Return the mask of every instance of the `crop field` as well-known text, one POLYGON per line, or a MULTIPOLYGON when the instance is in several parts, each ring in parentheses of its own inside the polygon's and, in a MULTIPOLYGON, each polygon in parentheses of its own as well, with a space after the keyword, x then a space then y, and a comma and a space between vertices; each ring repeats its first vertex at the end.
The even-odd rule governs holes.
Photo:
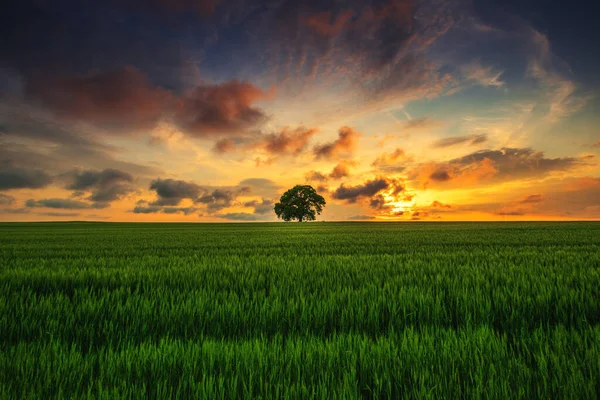
POLYGON ((0 223, 0 398, 22 399, 33 398, 292 398, 296 399, 411 398, 556 398, 591 399, 600 394, 600 223, 367 223, 179 224, 80 223, 0 223))

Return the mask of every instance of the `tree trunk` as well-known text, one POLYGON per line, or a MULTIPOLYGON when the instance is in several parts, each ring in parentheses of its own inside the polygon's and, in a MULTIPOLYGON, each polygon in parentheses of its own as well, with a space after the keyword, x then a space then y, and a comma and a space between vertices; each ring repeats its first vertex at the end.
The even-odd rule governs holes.
POLYGON ((301 223, 303 218, 303 216, 300 216, 298 220, 299 223, 301 223))

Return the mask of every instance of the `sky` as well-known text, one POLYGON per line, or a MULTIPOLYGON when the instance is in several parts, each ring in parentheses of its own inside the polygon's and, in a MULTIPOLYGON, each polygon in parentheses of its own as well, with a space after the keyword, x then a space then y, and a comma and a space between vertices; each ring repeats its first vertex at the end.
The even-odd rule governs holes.
POLYGON ((233 222, 277 220, 272 207, 286 190, 298 184, 312 185, 328 202, 319 220, 399 221, 516 220, 600 220, 600 98, 600 58, 597 13, 582 2, 518 0, 306 0, 145 0, 63 1, 21 0, 5 10, 0 17, 3 50, 0 54, 0 221, 48 221, 52 220, 233 222))

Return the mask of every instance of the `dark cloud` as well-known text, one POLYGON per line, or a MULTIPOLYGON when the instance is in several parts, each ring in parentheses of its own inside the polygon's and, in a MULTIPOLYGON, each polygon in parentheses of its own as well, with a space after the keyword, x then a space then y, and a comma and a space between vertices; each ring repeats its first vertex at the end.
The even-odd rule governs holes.
POLYGON ((57 120, 47 113, 35 108, 23 105, 10 105, 0 102, 0 124, 3 128, 0 132, 0 168, 8 166, 27 170, 38 169, 46 175, 55 176, 63 175, 76 168, 83 166, 92 169, 100 169, 113 168, 144 176, 159 174, 161 169, 120 160, 121 153, 120 149, 102 142, 91 132, 78 126, 72 126, 57 120))
POLYGON ((149 202, 142 200, 138 202, 137 207, 132 211, 135 213, 154 213, 158 212, 167 213, 173 213, 182 212, 187 215, 197 211, 197 207, 172 207, 178 205, 185 199, 189 199, 196 205, 201 207, 210 214, 213 214, 231 206, 239 205, 238 197, 247 195, 253 192, 251 185, 259 186, 261 183, 266 184, 271 181, 259 179, 249 179, 247 183, 241 182, 239 185, 230 187, 218 187, 202 186, 190 181, 177 180, 171 179, 158 179, 150 183, 150 190, 154 190, 157 195, 157 199, 153 201, 149 202))
POLYGON ((460 136, 445 138, 440 139, 433 143, 432 147, 437 148, 443 148, 465 143, 469 143, 470 145, 474 145, 483 143, 487 141, 487 135, 483 134, 473 134, 475 135, 460 136))
POLYGON ((16 167, 12 165, 12 160, 4 160, 0 159, 0 190, 21 189, 25 188, 34 189, 44 188, 52 182, 52 177, 43 171, 37 169, 16 167))
POLYGON ((383 209, 388 208, 386 205, 386 201, 381 192, 387 191, 389 195, 395 198, 405 189, 402 183, 398 180, 380 177, 366 182, 360 185, 352 186, 341 185, 331 194, 334 199, 344 200, 348 203, 355 203, 362 198, 369 199, 369 205, 375 209, 383 209))
POLYGON ((217 217, 230 220, 239 221, 255 221, 259 220, 259 218, 256 214, 239 212, 240 213, 232 213, 220 214, 214 215, 217 217))
POLYGON ((534 150, 530 148, 503 148, 499 150, 485 150, 476 152, 463 157, 449 161, 450 165, 469 166, 485 160, 491 160, 494 166, 498 171, 498 175, 510 177, 518 177, 544 174, 553 171, 563 171, 582 164, 580 160, 572 157, 556 158, 546 158, 544 152, 534 150))
POLYGON ((141 71, 130 66, 119 69, 91 74, 66 77, 44 77, 29 81, 27 88, 28 97, 63 119, 84 121, 105 129, 105 133, 129 134, 154 128, 159 121, 171 121, 182 131, 193 137, 201 137, 243 133, 268 119, 266 114, 253 104, 258 101, 268 99, 272 94, 248 82, 233 80, 218 84, 202 83, 178 95, 171 91, 150 83, 141 71))
POLYGON ((159 206, 149 206, 137 205, 132 211, 133 213, 140 214, 146 214, 157 213, 161 211, 162 211, 163 207, 159 206))
POLYGON ((185 94, 178 101, 178 108, 173 120, 180 129, 194 137, 204 137, 243 132, 267 120, 267 116, 261 109, 254 106, 255 101, 269 98, 270 94, 261 89, 247 82, 242 82, 235 80, 214 85, 208 84, 201 84, 185 94))
POLYGON ((376 193, 389 187, 389 183, 383 177, 375 180, 369 181, 361 185, 353 186, 347 186, 343 184, 334 191, 332 196, 334 199, 345 200, 350 203, 354 203, 361 197, 370 197, 375 195, 376 193))
POLYGON ((0 193, 0 205, 6 206, 7 205, 11 205, 15 202, 15 198, 11 196, 0 193))
POLYGON ((140 204, 135 207, 131 212, 138 214, 151 214, 155 213, 174 214, 181 213, 185 215, 190 215, 196 212, 198 208, 192 207, 166 207, 150 205, 150 206, 144 204, 140 204))
POLYGON ((134 180, 131 174, 115 169, 106 169, 102 171, 82 171, 73 173, 73 182, 66 187, 69 189, 79 191, 92 191, 88 199, 95 202, 109 202, 117 200, 129 193, 133 192, 135 189, 131 184, 134 180))
POLYGON ((249 202, 243 203, 244 207, 253 207, 254 209, 254 213, 263 215, 266 214, 273 212, 274 202, 268 199, 263 199, 260 201, 254 200, 249 202))
POLYGON ((152 129, 162 117, 168 107, 171 97, 170 93, 161 88, 151 86, 142 73, 135 68, 129 66, 118 70, 66 78, 46 78, 30 81, 27 89, 30 96, 61 117, 85 121, 107 129, 107 133, 124 130, 152 129))
POLYGON ((383 195, 379 194, 378 194, 370 198, 369 204, 371 208, 378 210, 383 210, 389 208, 386 203, 386 201, 383 195))
POLYGON ((352 128, 347 126, 342 126, 338 132, 338 139, 332 142, 315 146, 314 153, 317 158, 330 158, 338 155, 341 153, 348 153, 353 151, 359 138, 360 134, 352 128))
POLYGON ((85 209, 104 208, 103 205, 92 204, 75 200, 70 199, 52 198, 47 199, 42 199, 38 200, 30 199, 26 201, 25 206, 31 208, 42 208, 65 209, 85 209))
POLYGON ((46 216, 57 217, 76 217, 80 215, 79 213, 70 213, 52 212, 44 212, 40 213, 36 213, 36 215, 46 216))
POLYGON ((179 204, 184 199, 190 199, 195 200, 202 194, 206 193, 206 189, 192 182, 170 179, 158 179, 151 182, 149 189, 151 190, 155 190, 158 197, 159 198, 150 205, 157 206, 174 206, 179 204))
POLYGON ((374 220, 375 218, 374 216, 364 215, 356 215, 346 218, 349 220, 374 220))
POLYGON ((237 196, 243 193, 243 191, 239 189, 232 189, 218 188, 213 191, 206 194, 202 196, 194 201, 198 203, 205 204, 207 208, 210 212, 215 212, 232 206, 237 196))
POLYGON ((450 180, 451 178, 447 170, 438 170, 434 171, 430 176, 429 174, 429 178, 435 181, 441 182, 450 180))

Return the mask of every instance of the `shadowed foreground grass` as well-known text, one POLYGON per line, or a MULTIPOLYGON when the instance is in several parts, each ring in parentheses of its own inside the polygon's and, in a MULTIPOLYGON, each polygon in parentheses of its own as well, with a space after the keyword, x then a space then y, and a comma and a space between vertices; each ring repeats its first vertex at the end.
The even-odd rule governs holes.
POLYGON ((88 397, 93 398, 334 398, 595 398, 600 391, 600 223, 471 223, 415 224, 333 223, 291 224, 153 224, 41 223, 37 224, 0 224, 0 394, 4 398, 88 397))

